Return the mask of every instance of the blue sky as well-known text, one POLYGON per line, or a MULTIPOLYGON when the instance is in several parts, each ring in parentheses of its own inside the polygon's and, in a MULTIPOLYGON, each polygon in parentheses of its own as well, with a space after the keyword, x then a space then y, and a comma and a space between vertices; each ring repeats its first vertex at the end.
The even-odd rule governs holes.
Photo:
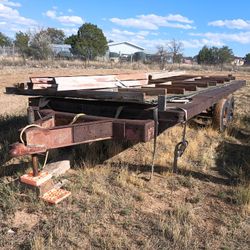
POLYGON ((52 27, 64 30, 67 35, 77 32, 78 28, 85 22, 89 22, 95 24, 102 29, 108 40, 112 40, 116 42, 124 41, 128 41, 143 47, 150 52, 155 52, 158 45, 165 46, 170 40, 175 39, 181 41, 184 46, 184 54, 187 56, 195 56, 204 45, 213 46, 221 46, 226 45, 233 49, 236 56, 243 56, 250 51, 250 0, 178 0, 87 0, 15 0, 0 0, 0 31, 9 36, 14 38, 15 32, 20 31, 37 30, 48 27, 52 27))

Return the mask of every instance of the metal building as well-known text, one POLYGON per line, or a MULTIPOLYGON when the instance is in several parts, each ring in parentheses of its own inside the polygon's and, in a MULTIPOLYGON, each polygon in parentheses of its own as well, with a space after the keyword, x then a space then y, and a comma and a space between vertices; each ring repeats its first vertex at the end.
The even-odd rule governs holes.
POLYGON ((137 52, 143 52, 144 50, 145 49, 141 47, 136 45, 129 42, 110 42, 112 43, 108 43, 109 51, 109 52, 116 53, 120 55, 129 55, 133 54, 137 52))

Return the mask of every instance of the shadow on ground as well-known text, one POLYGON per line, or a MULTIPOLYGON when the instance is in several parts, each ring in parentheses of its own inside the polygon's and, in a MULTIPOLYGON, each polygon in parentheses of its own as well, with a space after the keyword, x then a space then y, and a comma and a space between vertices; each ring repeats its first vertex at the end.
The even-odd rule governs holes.
POLYGON ((232 143, 230 142, 224 141, 218 146, 217 150, 218 154, 217 153, 216 164, 216 170, 221 174, 226 176, 232 180, 238 182, 243 181, 241 180, 249 181, 250 179, 250 145, 232 143))
MULTIPOLYGON (((19 130, 26 125, 27 125, 27 120, 26 116, 0 116, 0 129, 1 127, 0 134, 0 177, 4 175, 10 175, 15 172, 20 168, 20 164, 13 164, 8 166, 4 166, 6 162, 10 160, 9 153, 10 145, 19 140, 19 130)), ((22 163, 21 166, 23 165, 22 163)))
POLYGON ((229 135, 237 140, 237 142, 233 142, 225 140, 218 146, 216 151, 218 152, 216 156, 216 170, 222 175, 224 175, 235 182, 250 182, 250 117, 247 115, 243 115, 245 116, 238 117, 238 121, 240 121, 241 127, 235 126, 231 126, 228 130, 229 135))
MULTIPOLYGON (((230 185, 234 184, 230 180, 222 177, 219 177, 204 173, 195 171, 196 170, 190 170, 179 168, 177 174, 179 175, 186 176, 190 177, 190 176, 201 181, 206 182, 212 182, 216 184, 230 185)), ((126 166, 128 170, 136 172, 140 175, 140 174, 145 173, 150 173, 151 171, 151 165, 129 164, 131 163, 122 162, 121 164, 117 163, 112 163, 111 166, 117 168, 124 168, 124 166, 126 166)), ((163 166, 159 165, 155 165, 154 168, 154 172, 158 174, 164 174, 162 173, 172 172, 172 168, 170 167, 163 166)))

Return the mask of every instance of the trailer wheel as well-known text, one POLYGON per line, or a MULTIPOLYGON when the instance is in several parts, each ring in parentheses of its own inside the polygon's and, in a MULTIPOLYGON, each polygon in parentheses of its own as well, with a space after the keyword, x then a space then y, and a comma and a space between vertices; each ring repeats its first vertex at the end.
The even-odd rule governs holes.
POLYGON ((229 104, 228 113, 228 122, 232 122, 234 114, 234 98, 232 95, 228 97, 228 104, 229 102, 228 106, 229 104))
POLYGON ((221 132, 224 132, 227 127, 229 120, 230 114, 229 116, 230 110, 229 104, 230 106, 230 104, 228 99, 221 99, 215 106, 213 114, 213 120, 212 122, 213 128, 221 132))

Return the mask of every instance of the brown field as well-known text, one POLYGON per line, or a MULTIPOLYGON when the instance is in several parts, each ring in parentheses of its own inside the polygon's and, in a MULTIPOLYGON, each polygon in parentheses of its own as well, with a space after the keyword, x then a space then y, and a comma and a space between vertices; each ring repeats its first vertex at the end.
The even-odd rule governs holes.
MULTIPOLYGON (((157 148, 155 174, 153 181, 146 181, 145 177, 149 176, 152 153, 152 142, 138 144, 129 148, 125 145, 106 142, 80 146, 66 150, 72 157, 73 168, 63 177, 70 181, 66 188, 72 192, 71 197, 56 206, 49 206, 35 197, 33 193, 22 193, 17 178, 30 167, 29 158, 8 159, 8 145, 18 140, 18 129, 26 124, 27 97, 4 95, 4 88, 15 83, 27 81, 29 76, 72 75, 128 72, 128 70, 115 69, 51 68, 5 67, 0 70, 0 226, 0 249, 195 249, 249 249, 250 241, 250 101, 250 73, 243 72, 234 73, 238 79, 248 80, 247 86, 235 93, 236 103, 235 118, 227 132, 220 134, 209 127, 205 128, 189 125, 187 132, 188 148, 179 162, 180 170, 178 174, 173 174, 171 170, 174 146, 180 140, 182 127, 178 126, 168 130, 159 136, 157 148)), ((203 72, 207 74, 227 74, 232 72, 203 72)), ((51 157, 55 157, 62 151, 52 152, 51 157)))

